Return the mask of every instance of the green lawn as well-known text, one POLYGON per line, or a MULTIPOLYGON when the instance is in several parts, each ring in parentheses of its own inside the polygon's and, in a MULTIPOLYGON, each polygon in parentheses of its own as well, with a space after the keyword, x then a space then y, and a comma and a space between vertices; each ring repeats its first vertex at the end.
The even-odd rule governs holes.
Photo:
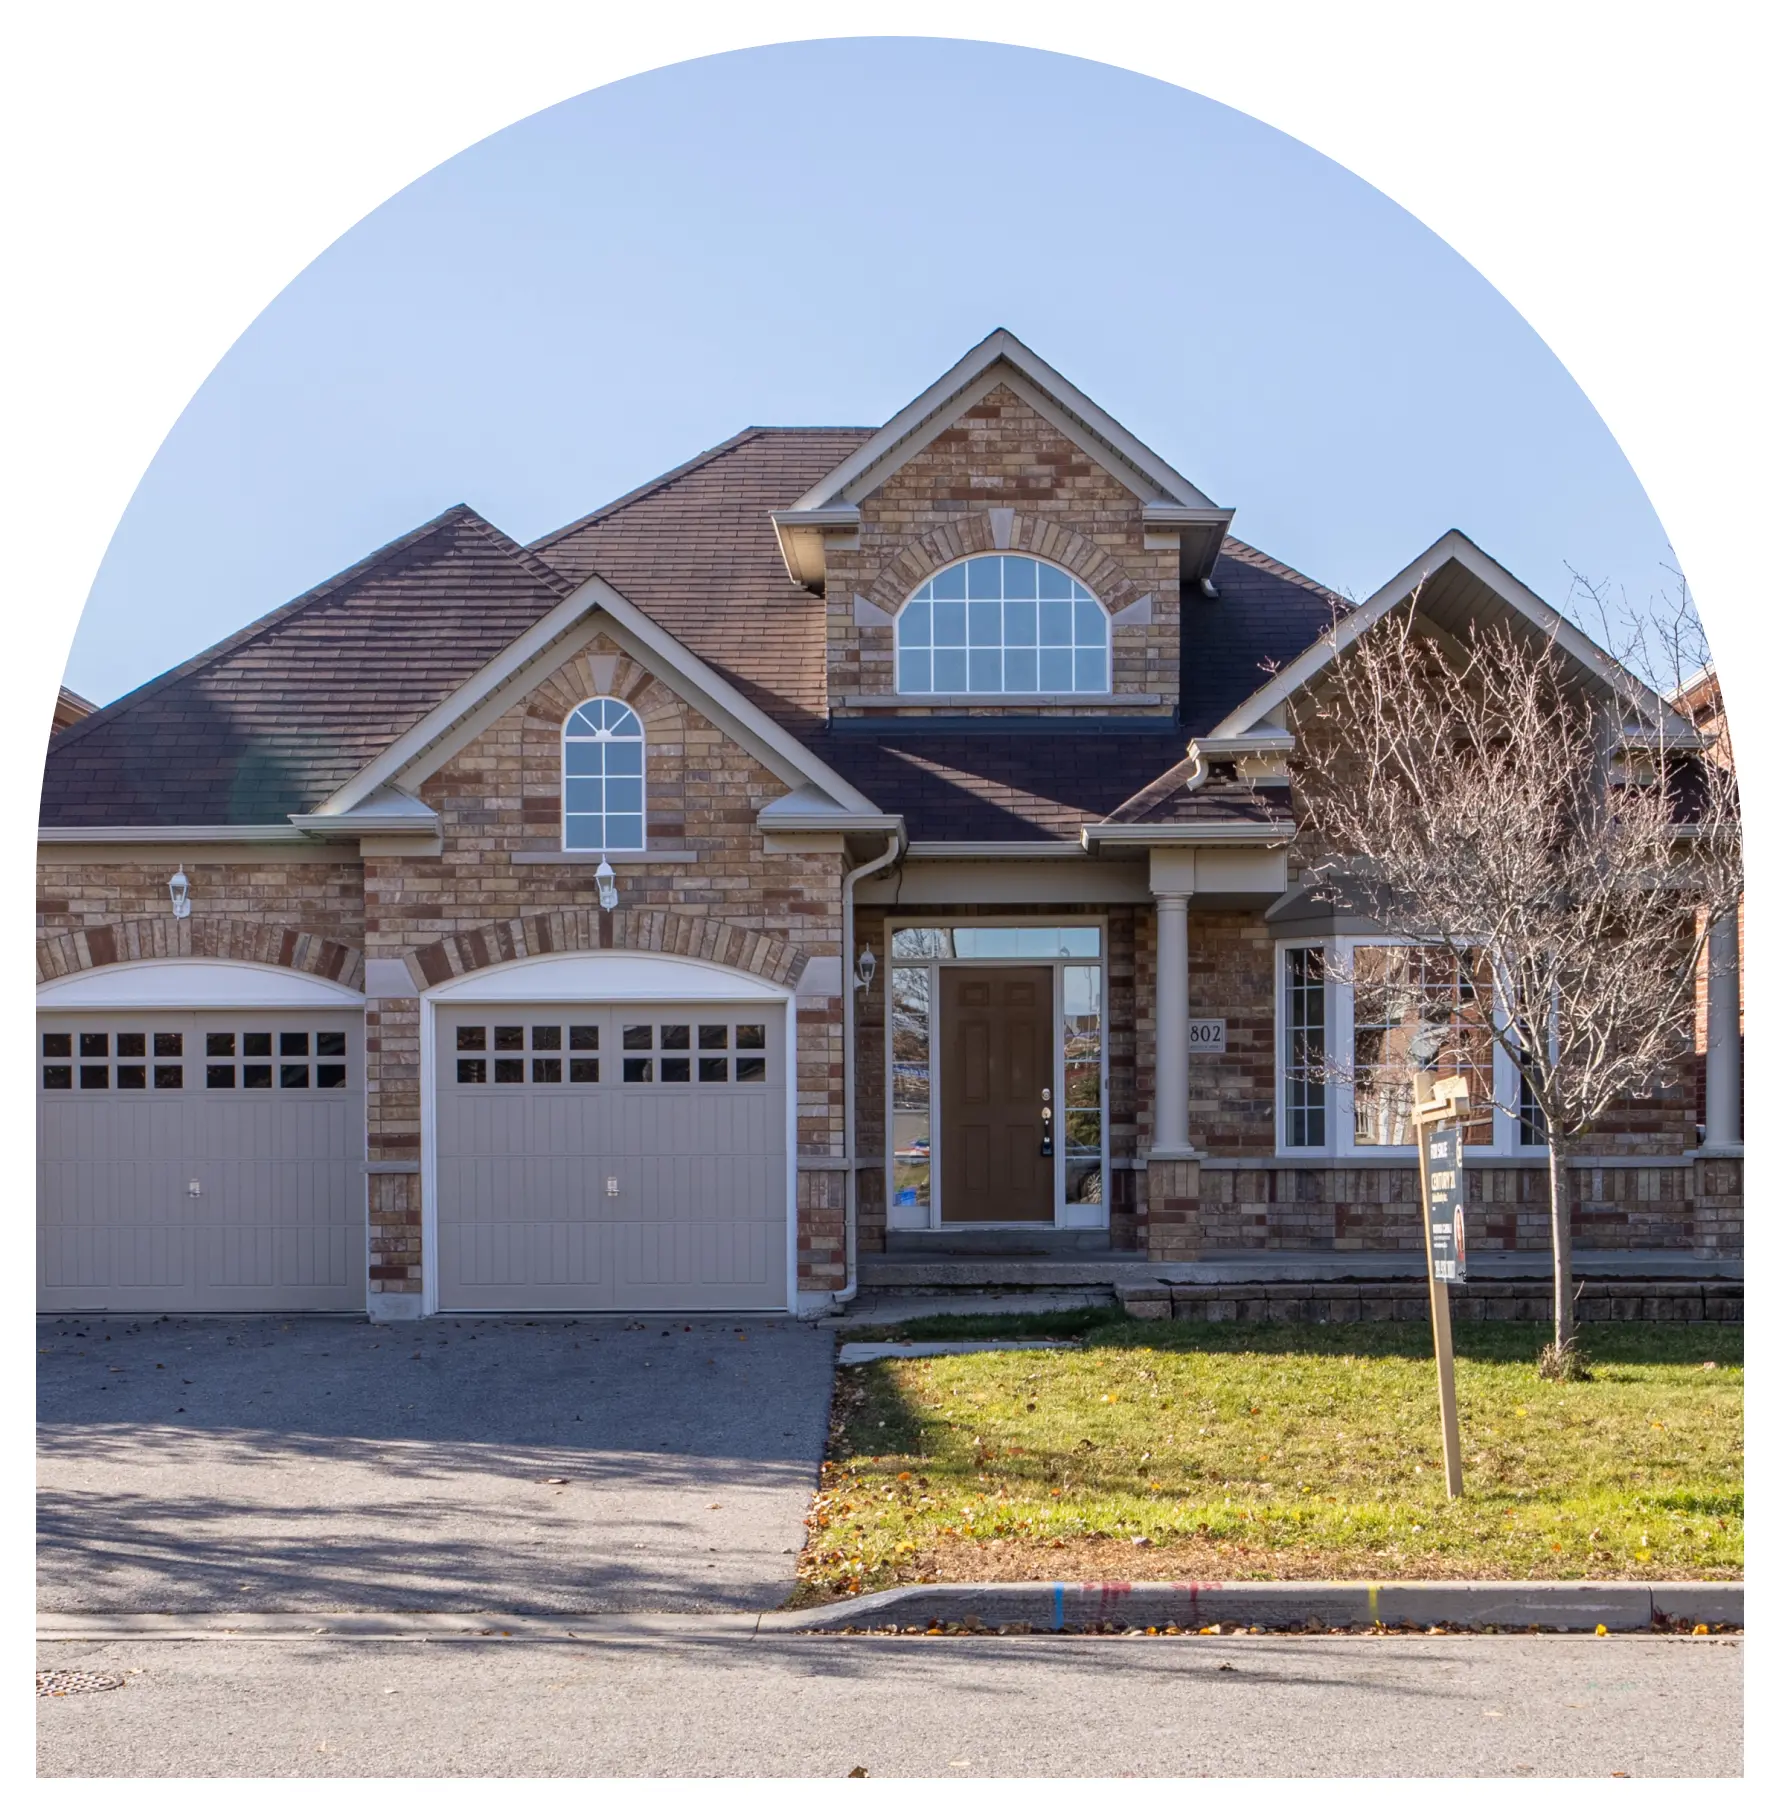
POLYGON ((1455 1504, 1444 1497, 1435 1377, 1427 1331, 1401 1325, 1273 1326, 1138 1322, 1102 1318, 1070 1349, 885 1361, 840 1371, 830 1448, 799 1569, 804 1600, 929 1580, 1074 1579, 1739 1577, 1742 1569, 1742 1329, 1735 1325, 1597 1325, 1585 1331, 1595 1376, 1583 1384, 1541 1383, 1533 1364, 1548 1331, 1531 1325, 1459 1325, 1457 1373, 1467 1494, 1455 1504))

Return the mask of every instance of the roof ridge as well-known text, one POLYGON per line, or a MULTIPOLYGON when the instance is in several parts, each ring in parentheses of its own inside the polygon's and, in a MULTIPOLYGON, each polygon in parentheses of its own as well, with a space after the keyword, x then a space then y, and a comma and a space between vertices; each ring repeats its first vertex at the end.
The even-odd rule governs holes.
POLYGON ((535 552, 548 547, 570 535, 668 485, 704 465, 732 451, 764 431, 750 426, 577 519, 527 544, 528 551, 535 552))
POLYGON ((559 572, 528 547, 519 543, 496 525, 472 510, 468 525, 494 544, 498 550, 512 558, 560 598, 566 597, 576 589, 577 584, 559 572))
POLYGON ((761 436, 846 433, 870 435, 875 429, 854 425, 750 425, 722 441, 575 520, 526 545, 532 551, 543 550, 579 531, 636 503, 761 436))
POLYGON ((231 654, 377 568, 391 562, 452 521, 466 519, 487 524, 471 506, 460 502, 258 619, 76 722, 54 739, 58 753, 136 705, 231 654))

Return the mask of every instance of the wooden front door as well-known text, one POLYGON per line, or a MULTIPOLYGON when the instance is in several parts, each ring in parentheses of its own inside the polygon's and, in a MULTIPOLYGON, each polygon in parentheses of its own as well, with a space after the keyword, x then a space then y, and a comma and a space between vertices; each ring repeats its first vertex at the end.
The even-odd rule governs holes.
POLYGON ((941 1099, 940 1103, 941 1219, 944 1223, 1005 1222, 1054 1222, 1054 1159, 1044 1151, 1053 1080, 1053 980, 1049 967, 940 968, 941 1099))

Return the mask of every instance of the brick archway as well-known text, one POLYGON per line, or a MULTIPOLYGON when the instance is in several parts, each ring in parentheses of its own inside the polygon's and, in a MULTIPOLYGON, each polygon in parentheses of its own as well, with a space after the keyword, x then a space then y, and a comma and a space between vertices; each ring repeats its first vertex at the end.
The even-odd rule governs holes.
POLYGON ((37 942, 37 981, 44 982, 116 964, 156 959, 189 958, 242 961, 284 968, 363 990, 364 957, 360 949, 305 929, 228 916, 194 916, 181 922, 168 915, 126 919, 48 935, 37 942))
POLYGON ((873 580, 863 596, 894 617, 912 592, 936 570, 971 555, 1001 552, 1028 554, 1063 568, 1091 590, 1111 615, 1140 597, 1140 587, 1113 556, 1093 540, 1047 517, 1013 510, 1007 540, 998 543, 989 511, 963 516, 903 545, 873 580))
POLYGON ((419 989, 430 988, 488 967, 526 957, 603 950, 622 950, 701 959, 794 988, 807 962, 807 954, 780 939, 706 916, 653 908, 620 909, 608 915, 592 908, 571 908, 492 922, 451 935, 406 954, 407 966, 419 989))

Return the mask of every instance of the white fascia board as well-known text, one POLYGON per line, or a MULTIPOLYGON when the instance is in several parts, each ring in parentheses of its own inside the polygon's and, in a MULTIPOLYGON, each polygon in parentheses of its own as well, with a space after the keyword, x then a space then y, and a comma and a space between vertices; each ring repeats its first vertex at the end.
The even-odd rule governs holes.
POLYGON ((333 814, 291 814, 290 823, 300 831, 326 838, 348 838, 356 836, 439 835, 441 828, 438 813, 407 793, 393 787, 385 789, 346 812, 333 814))
POLYGON ((1219 736, 1211 735, 1190 740, 1187 754, 1191 757, 1215 758, 1228 755, 1292 753, 1297 745, 1295 735, 1269 727, 1240 735, 1219 736))
MULTIPOLYGON (((1162 498, 1184 505, 1213 508, 1212 501, 1004 328, 996 330, 894 416, 887 424, 792 506, 798 512, 834 504, 863 476, 884 465, 873 481, 878 482, 950 424, 956 413, 976 401, 1004 377, 1000 371, 987 383, 980 382, 998 365, 1043 392, 1051 407, 1042 412, 1074 440, 1082 429, 1149 483, 1147 487, 1162 498), (1059 408, 1076 423, 1070 428, 1051 413, 1059 408), (938 417, 943 417, 922 440, 918 434, 938 417)), ((1036 407, 1041 407, 1030 391, 1015 383, 1009 385, 1036 407)))
POLYGON ((768 804, 756 816, 756 824, 765 832, 903 833, 902 815, 873 812, 861 813, 843 808, 821 789, 805 785, 768 804))
POLYGON ((1054 840, 1004 841, 961 841, 914 841, 909 844, 906 854, 910 860, 957 860, 961 861, 1059 859, 1077 861, 1085 859, 1088 853, 1083 846, 1054 840))
POLYGON ((1081 836, 1084 847, 1090 849, 1102 843, 1138 846, 1245 845, 1272 846, 1291 842, 1298 829, 1293 821, 1277 821, 1266 824, 1210 824, 1194 826, 1159 824, 1155 825, 1099 824, 1084 826, 1081 836))
POLYGON ((598 576, 591 577, 368 764, 310 817, 334 817, 350 811, 388 783, 415 786, 456 751, 442 748, 450 732, 473 718, 472 736, 508 708, 511 695, 522 694, 535 669, 598 612, 610 618, 619 644, 647 657, 645 665, 752 754, 790 788, 814 781, 846 809, 872 815, 878 808, 670 634, 598 576))
POLYGON ((1583 668, 1599 675, 1604 683, 1646 717, 1672 722, 1674 739, 1688 738, 1694 732, 1658 695, 1457 529, 1449 531, 1323 635, 1214 728, 1209 738, 1240 736, 1252 731, 1390 611, 1409 599, 1420 585, 1449 561, 1458 562, 1546 635, 1583 668))
POLYGON ((138 844, 299 843, 307 841, 303 833, 290 823, 277 824, 122 827, 38 827, 39 844, 138 844))

